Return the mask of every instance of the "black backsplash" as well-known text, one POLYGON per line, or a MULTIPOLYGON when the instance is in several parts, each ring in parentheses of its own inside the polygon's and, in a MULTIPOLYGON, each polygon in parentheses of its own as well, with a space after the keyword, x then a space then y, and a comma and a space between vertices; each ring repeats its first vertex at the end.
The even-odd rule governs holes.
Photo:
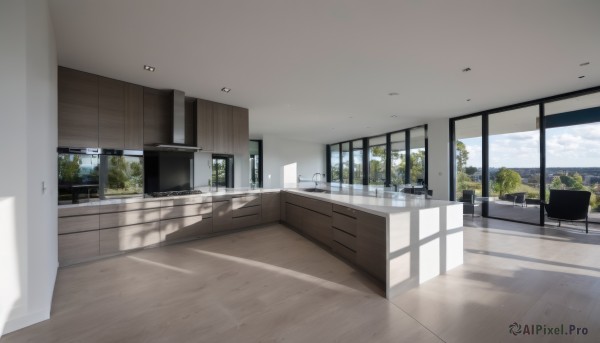
POLYGON ((194 154, 190 152, 160 151, 144 151, 145 165, 145 193, 162 192, 188 190, 192 188, 191 180, 193 171, 190 166, 194 158, 194 154))

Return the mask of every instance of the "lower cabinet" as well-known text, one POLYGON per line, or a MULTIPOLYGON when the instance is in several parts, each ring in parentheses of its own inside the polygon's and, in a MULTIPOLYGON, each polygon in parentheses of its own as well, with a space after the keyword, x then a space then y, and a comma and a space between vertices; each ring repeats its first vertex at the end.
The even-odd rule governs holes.
POLYGON ((302 228, 304 233, 331 248, 332 240, 332 236, 331 217, 306 209, 303 209, 303 217, 302 228))
POLYGON ((280 199, 281 197, 279 192, 275 192, 271 193, 262 193, 261 212, 261 222, 263 223, 278 222, 280 219, 280 199))
POLYGON ((153 245, 160 243, 160 239, 159 222, 155 222, 151 223, 147 223, 100 230, 100 255, 110 254, 153 245))
POLYGON ((303 231, 302 219, 303 219, 303 208, 300 207, 289 203, 286 203, 285 209, 286 213, 286 222, 291 226, 301 231, 303 231))
POLYGON ((213 202, 213 232, 220 232, 230 230, 232 229, 232 204, 231 199, 226 199, 224 200, 220 200, 213 202))
POLYGON ((195 216, 173 219, 160 221, 160 240, 163 242, 174 242, 184 240, 197 238, 212 233, 212 218, 206 218, 201 215, 195 216))
POLYGON ((99 247, 99 230, 95 230, 93 231, 81 232, 66 234, 62 234, 58 236, 58 256, 60 265, 66 265, 91 259, 100 256, 99 247))
POLYGON ((356 263, 363 269, 381 281, 386 282, 387 258, 387 246, 386 242, 387 238, 386 218, 359 211, 357 211, 357 215, 356 258, 356 263))

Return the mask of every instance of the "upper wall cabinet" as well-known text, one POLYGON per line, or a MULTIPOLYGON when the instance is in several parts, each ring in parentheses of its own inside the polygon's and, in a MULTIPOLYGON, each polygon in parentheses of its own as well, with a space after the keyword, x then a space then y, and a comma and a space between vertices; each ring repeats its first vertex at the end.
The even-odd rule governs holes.
POLYGON ((59 92, 58 90, 59 104, 58 146, 67 147, 96 147, 116 149, 132 149, 139 150, 143 148, 143 109, 142 105, 143 99, 142 87, 135 85, 66 68, 59 67, 58 74, 59 92))
POLYGON ((171 92, 148 88, 144 88, 143 110, 144 132, 144 145, 161 144, 170 144, 172 136, 171 110, 171 92))
POLYGON ((232 124, 233 148, 233 153, 237 155, 249 155, 249 113, 248 109, 243 108, 234 106, 232 110, 232 118, 233 126, 232 124))
POLYGON ((198 99, 196 108, 197 112, 197 116, 196 120, 197 126, 197 146, 206 152, 214 152, 214 145, 213 138, 214 140, 213 129, 214 122, 213 111, 213 102, 205 100, 198 99))
POLYGON ((233 121, 232 114, 232 106, 219 103, 213 103, 213 111, 214 121, 213 125, 214 143, 214 153, 233 154, 233 136, 232 125, 233 121))
POLYGON ((99 132, 98 128, 99 120, 99 101, 98 76, 66 68, 58 67, 58 146, 65 147, 99 147, 99 132))

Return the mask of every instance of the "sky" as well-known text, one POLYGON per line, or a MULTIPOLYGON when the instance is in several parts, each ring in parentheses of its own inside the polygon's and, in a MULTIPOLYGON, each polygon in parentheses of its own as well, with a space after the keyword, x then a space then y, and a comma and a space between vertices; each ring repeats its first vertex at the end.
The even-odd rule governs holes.
MULTIPOLYGON (((600 123, 546 129, 546 164, 548 168, 559 167, 600 167, 600 123)), ((490 136, 490 167, 525 168, 539 168, 539 131, 534 131, 490 136)), ((481 159, 482 151, 481 138, 470 138, 460 140, 466 145, 469 156, 467 166, 481 167, 482 163, 481 159)))

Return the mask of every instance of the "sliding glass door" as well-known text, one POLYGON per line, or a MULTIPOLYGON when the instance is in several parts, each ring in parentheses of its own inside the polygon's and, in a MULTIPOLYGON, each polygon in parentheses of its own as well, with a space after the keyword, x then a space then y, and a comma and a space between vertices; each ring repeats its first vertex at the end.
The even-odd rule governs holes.
POLYGON ((455 188, 456 199, 463 199, 463 191, 472 192, 478 197, 482 197, 482 177, 483 173, 482 164, 482 116, 476 116, 455 121, 455 139, 454 144, 455 150, 454 154, 455 158, 455 173, 456 177, 455 188))

